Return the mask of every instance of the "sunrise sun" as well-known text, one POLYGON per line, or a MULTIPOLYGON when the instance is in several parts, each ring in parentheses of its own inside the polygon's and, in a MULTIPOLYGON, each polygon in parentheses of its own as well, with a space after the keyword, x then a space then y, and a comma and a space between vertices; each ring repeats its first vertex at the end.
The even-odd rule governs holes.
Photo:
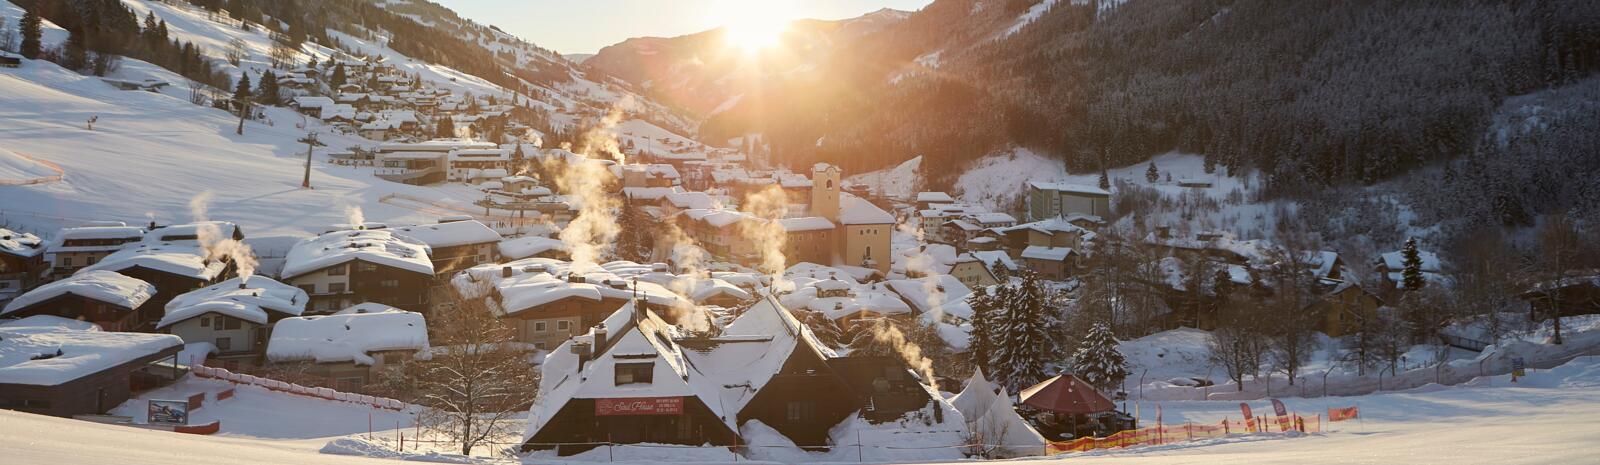
POLYGON ((735 0, 720 2, 712 14, 716 15, 718 22, 725 30, 725 37, 729 45, 739 48, 748 53, 762 50, 777 45, 789 22, 795 19, 794 2, 782 0, 762 1, 735 0))

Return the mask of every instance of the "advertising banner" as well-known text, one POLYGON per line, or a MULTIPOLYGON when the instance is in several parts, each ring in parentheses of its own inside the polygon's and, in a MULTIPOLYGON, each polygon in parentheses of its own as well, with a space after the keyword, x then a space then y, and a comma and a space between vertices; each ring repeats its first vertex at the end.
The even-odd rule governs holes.
POLYGON ((187 400, 148 400, 147 424, 163 424, 186 425, 188 422, 189 404, 187 400))
POLYGON ((683 413, 683 397, 653 397, 651 398, 621 398, 595 399, 595 415, 600 416, 623 415, 675 415, 683 413))

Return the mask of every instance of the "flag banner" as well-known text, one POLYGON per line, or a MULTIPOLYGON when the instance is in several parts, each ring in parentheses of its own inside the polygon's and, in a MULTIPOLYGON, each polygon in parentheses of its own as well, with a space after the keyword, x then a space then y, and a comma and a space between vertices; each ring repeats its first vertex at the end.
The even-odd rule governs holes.
POLYGON ((1335 422, 1359 418, 1358 406, 1352 406, 1352 407, 1342 408, 1329 408, 1328 412, 1329 422, 1335 422))
POLYGON ((1240 405, 1241 410, 1244 417, 1245 427, 1247 432, 1255 432, 1256 428, 1255 420, 1251 409, 1247 403, 1241 402, 1240 405))
POLYGON ((1285 404, 1280 400, 1275 398, 1269 399, 1275 411, 1280 431, 1288 431, 1290 424, 1290 419, 1285 404))

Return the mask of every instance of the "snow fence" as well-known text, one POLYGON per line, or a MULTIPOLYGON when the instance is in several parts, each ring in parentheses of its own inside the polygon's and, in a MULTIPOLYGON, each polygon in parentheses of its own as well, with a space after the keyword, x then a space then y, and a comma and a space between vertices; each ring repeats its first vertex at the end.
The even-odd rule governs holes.
POLYGON ((1180 425, 1160 425, 1123 431, 1101 438, 1087 437, 1069 441, 1050 442, 1046 450, 1049 455, 1107 449, 1171 444, 1245 435, 1318 433, 1322 431, 1322 415, 1306 416, 1292 414, 1281 416, 1263 416, 1237 421, 1225 419, 1220 422, 1212 424, 1185 423, 1180 425))
POLYGON ((376 408, 398 411, 405 409, 405 404, 399 400, 374 396, 342 392, 329 388, 311 387, 245 374, 234 373, 226 369, 192 364, 191 369, 197 377, 223 380, 231 383, 257 386, 279 392, 334 401, 345 402, 370 406, 376 408))

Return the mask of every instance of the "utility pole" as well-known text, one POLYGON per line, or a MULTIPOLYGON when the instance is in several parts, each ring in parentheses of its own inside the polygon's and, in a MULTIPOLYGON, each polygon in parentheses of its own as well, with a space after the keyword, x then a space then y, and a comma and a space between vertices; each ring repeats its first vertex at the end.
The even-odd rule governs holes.
POLYGON ((317 139, 318 133, 314 131, 310 133, 300 141, 307 143, 307 150, 302 187, 307 189, 312 188, 310 181, 310 170, 312 163, 312 156, 315 146, 322 145, 317 139))

